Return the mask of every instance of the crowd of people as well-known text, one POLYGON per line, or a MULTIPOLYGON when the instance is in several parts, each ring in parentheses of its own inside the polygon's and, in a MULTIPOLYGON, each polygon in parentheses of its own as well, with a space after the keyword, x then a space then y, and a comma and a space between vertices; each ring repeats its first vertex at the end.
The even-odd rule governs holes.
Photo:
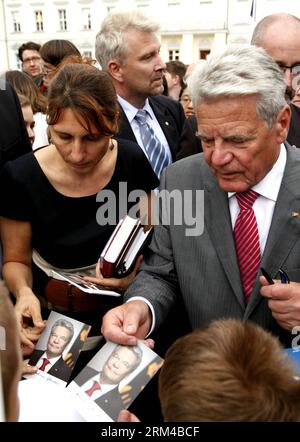
MULTIPOLYGON (((3 376, 6 420, 17 420, 16 387, 20 374, 20 348, 26 356, 32 353, 51 309, 92 325, 92 331, 121 346, 135 346, 138 339, 154 337, 156 349, 166 360, 159 379, 159 389, 153 381, 150 401, 157 403, 160 396, 162 416, 157 417, 169 421, 261 421, 300 420, 300 385, 282 355, 280 345, 291 347, 294 328, 300 325, 300 150, 300 109, 298 105, 297 79, 300 72, 300 18, 287 14, 273 14, 262 19, 254 29, 251 44, 231 46, 189 69, 180 61, 164 62, 161 57, 157 23, 139 10, 126 12, 111 11, 104 19, 96 38, 97 67, 94 60, 84 58, 71 41, 51 40, 41 46, 30 41, 18 48, 23 71, 6 71, 6 88, 0 88, 0 222, 3 279, 14 301, 14 309, 9 303, 4 285, 0 286, 0 324, 11 328, 9 360, 4 364, 15 367, 9 376, 5 367, 3 376), (162 201, 158 218, 169 222, 155 223, 150 244, 129 275, 121 278, 103 278, 98 258, 119 220, 136 204, 141 219, 145 214, 150 225, 153 221, 148 209, 162 193, 171 197, 162 201), (103 288, 120 292, 123 297, 104 300, 95 294, 88 295, 55 277, 53 271, 80 272, 86 279, 103 288), (292 282, 285 284, 278 282, 279 269, 284 269, 292 282), (196 213, 193 222, 202 223, 202 230, 191 235, 191 216, 196 213), (271 274, 272 284, 259 272, 261 265, 271 274), (116 211, 106 202, 108 194, 114 194, 116 211), (178 223, 178 201, 183 215, 178 223)), ((148 416, 139 401, 138 407, 120 414, 119 421, 134 421, 148 416)))

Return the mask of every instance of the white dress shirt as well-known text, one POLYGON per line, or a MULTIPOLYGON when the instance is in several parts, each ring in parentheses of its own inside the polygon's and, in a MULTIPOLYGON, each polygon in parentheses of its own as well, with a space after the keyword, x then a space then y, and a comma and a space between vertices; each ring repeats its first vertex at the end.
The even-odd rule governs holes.
MULTIPOLYGON (((262 255, 266 244, 275 206, 282 180, 286 163, 287 155, 285 146, 282 143, 279 156, 273 167, 263 179, 259 183, 252 187, 252 190, 256 191, 260 196, 255 201, 253 205, 253 210, 255 214, 257 222, 260 244, 261 255, 262 255)), ((236 198, 235 193, 228 192, 229 204, 232 226, 234 227, 239 211, 239 206, 236 198)))
POLYGON ((60 359, 62 355, 60 355, 56 357, 49 359, 46 352, 44 352, 40 359, 38 361, 36 365, 39 370, 42 365, 43 365, 44 359, 44 358, 48 359, 49 363, 48 363, 43 371, 46 373, 50 370, 53 365, 60 359))
POLYGON ((98 372, 96 375, 86 381, 80 388, 85 392, 92 388, 94 384, 95 381, 98 382, 101 388, 94 391, 90 397, 95 401, 97 399, 108 392, 116 387, 116 384, 102 384, 98 381, 100 381, 100 375, 98 372))
MULTIPOLYGON (((146 155, 148 158, 148 156, 143 144, 140 133, 139 125, 135 118, 136 115, 139 109, 134 106, 118 95, 118 100, 129 122, 138 143, 146 155)), ((154 132, 156 136, 164 147, 169 157, 169 162, 172 163, 172 158, 170 149, 166 138, 163 132, 159 123, 156 118, 154 113, 147 98, 143 110, 147 110, 147 122, 151 128, 152 127, 154 132)))

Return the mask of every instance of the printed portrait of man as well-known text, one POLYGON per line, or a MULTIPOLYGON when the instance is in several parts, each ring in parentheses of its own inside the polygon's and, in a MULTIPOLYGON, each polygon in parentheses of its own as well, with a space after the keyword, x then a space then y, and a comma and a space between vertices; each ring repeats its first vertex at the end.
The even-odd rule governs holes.
POLYGON ((116 345, 105 361, 100 371, 88 366, 78 375, 75 381, 88 396, 101 408, 114 419, 116 419, 120 410, 124 407, 124 391, 120 387, 120 383, 140 365, 143 355, 142 349, 138 346, 126 346, 116 345))
POLYGON ((72 339, 74 334, 74 328, 72 323, 65 319, 58 319, 52 326, 45 351, 36 349, 33 353, 29 361, 30 365, 36 365, 39 370, 54 376, 64 381, 68 381, 71 374, 72 370, 65 362, 63 356, 64 351, 72 339))

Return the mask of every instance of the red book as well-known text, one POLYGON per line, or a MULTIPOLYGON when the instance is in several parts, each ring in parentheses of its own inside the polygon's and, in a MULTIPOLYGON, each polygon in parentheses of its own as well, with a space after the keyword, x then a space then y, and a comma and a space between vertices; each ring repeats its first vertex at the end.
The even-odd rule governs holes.
POLYGON ((125 218, 120 220, 100 256, 100 269, 104 278, 117 277, 122 277, 130 273, 134 264, 149 236, 151 229, 145 232, 140 220, 141 219, 134 219, 127 215, 125 218))

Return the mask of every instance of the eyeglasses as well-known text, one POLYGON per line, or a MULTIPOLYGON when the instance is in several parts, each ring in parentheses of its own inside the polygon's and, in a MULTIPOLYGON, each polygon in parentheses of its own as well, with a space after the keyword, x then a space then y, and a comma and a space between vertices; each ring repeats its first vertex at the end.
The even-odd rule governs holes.
POLYGON ((299 62, 290 66, 284 65, 280 63, 277 63, 279 68, 280 68, 283 73, 285 73, 287 69, 289 69, 291 73, 291 75, 296 76, 299 74, 300 74, 300 64, 299 62))
POLYGON ((35 56, 33 57, 24 59, 23 62, 23 64, 30 64, 31 62, 36 63, 40 61, 41 59, 41 57, 35 56))

